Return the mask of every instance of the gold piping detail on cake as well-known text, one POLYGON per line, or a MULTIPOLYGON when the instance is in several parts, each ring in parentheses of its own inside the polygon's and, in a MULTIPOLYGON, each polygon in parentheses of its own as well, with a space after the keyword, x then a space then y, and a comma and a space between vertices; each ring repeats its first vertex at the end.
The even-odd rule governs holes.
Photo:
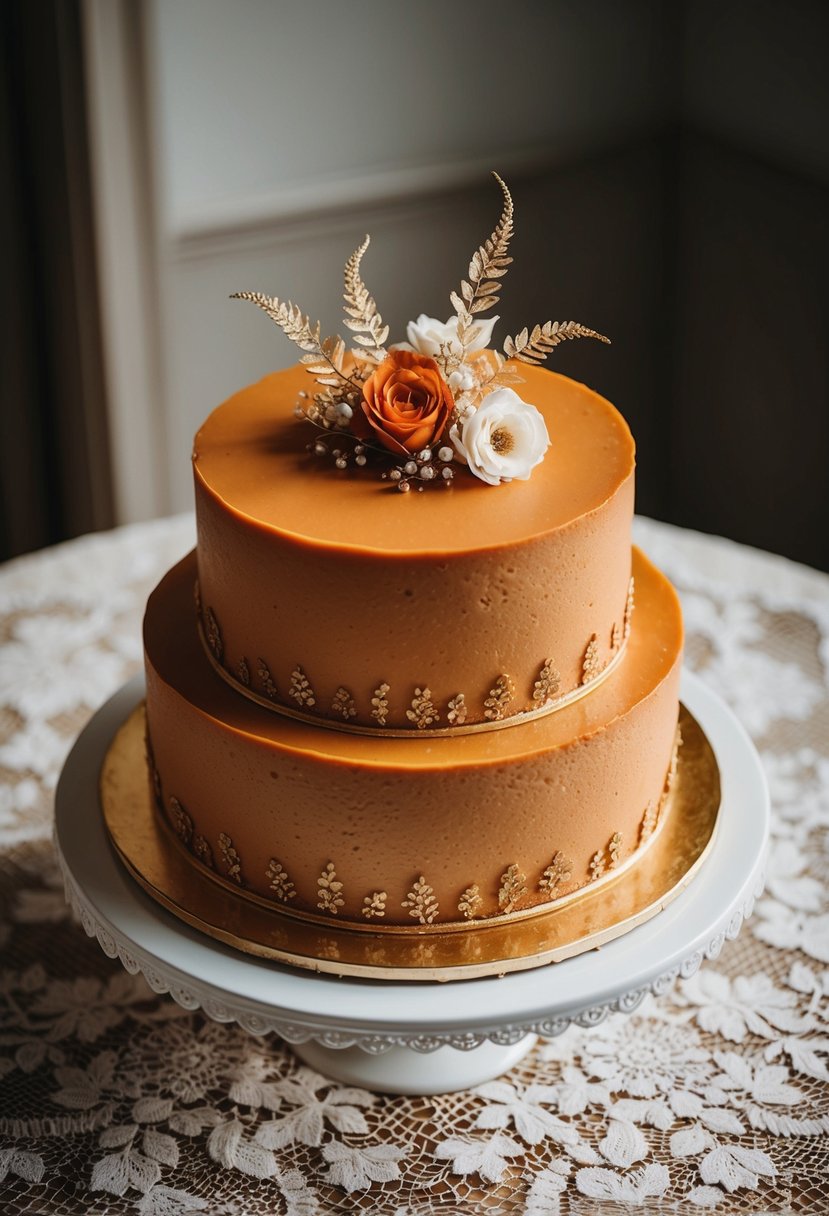
POLYGON ((586 647, 582 663, 582 684, 593 683, 601 673, 603 669, 600 657, 597 635, 593 633, 590 638, 586 647))
POLYGON ((619 865, 621 858, 621 851, 623 838, 622 833, 617 831, 611 837, 607 845, 595 852, 589 864, 590 881, 594 881, 609 871, 616 869, 619 865))
POLYGON ((272 678, 270 670, 264 659, 259 658, 258 674, 262 682, 263 689, 268 697, 272 699, 276 698, 278 694, 278 690, 276 685, 272 678))
POLYGON ((345 687, 341 686, 337 690, 331 702, 331 712, 336 714, 347 721, 357 716, 354 698, 345 687))
POLYGON ((633 575, 631 575, 629 583, 624 615, 623 630, 623 639, 626 641, 630 635, 633 614, 635 603, 635 580, 633 575))
MULTIPOLYGON (((201 619, 198 628, 205 655, 217 673, 235 690, 266 709, 308 724, 344 732, 370 736, 408 738, 420 736, 420 732, 436 737, 503 729, 539 718, 564 708, 588 694, 620 664, 626 649, 625 639, 607 664, 601 667, 598 676, 586 684, 581 683, 567 693, 532 709, 519 710, 500 719, 487 719, 475 722, 457 720, 446 726, 421 725, 414 701, 428 694, 433 714, 431 722, 440 722, 439 706, 432 701, 430 688, 415 688, 416 696, 405 716, 414 726, 387 727, 389 685, 382 683, 377 687, 371 700, 370 714, 379 725, 328 718, 317 712, 312 713, 277 700, 278 690, 265 659, 259 658, 257 670, 262 687, 262 693, 242 684, 231 671, 218 661, 208 646, 201 619)), ((459 699, 464 694, 456 694, 448 704, 456 703, 461 708, 459 699)), ((463 708, 468 714, 468 706, 464 697, 463 708)))
POLYGON ((176 833, 185 845, 189 846, 193 836, 193 822, 176 797, 171 797, 169 801, 172 827, 176 833))
POLYGON ((507 707, 514 697, 514 687, 510 676, 504 673, 499 676, 495 684, 490 690, 488 698, 484 702, 484 717, 490 721, 502 721, 506 716, 507 707))
POLYGON ((466 920, 474 919, 478 913, 482 905, 482 900, 478 884, 474 884, 464 890, 458 903, 458 910, 466 920))
POLYGON ((606 870, 605 852, 603 848, 595 852, 589 864, 589 872, 591 881, 595 881, 604 875, 606 870))
POLYGON ((215 870, 215 864, 211 847, 206 838, 200 834, 194 836, 192 849, 194 856, 202 862, 208 869, 215 870))
POLYGON ((379 726, 385 726, 387 718, 389 704, 387 695, 390 690, 390 686, 383 681, 374 691, 371 701, 371 716, 377 721, 379 726))
POLYGON ((504 913, 513 912, 518 902, 527 894, 526 875, 519 868, 517 864, 511 863, 501 877, 498 898, 499 909, 504 913))
POLYGON ((657 826, 659 818, 660 804, 651 799, 647 804, 640 826, 639 839, 640 845, 650 838, 657 826))
POLYGON ((264 875, 269 881, 269 888, 274 891, 276 899, 284 903, 296 897, 296 892, 294 884, 290 879, 287 871, 277 859, 271 857, 264 875))
POLYGON ((208 608, 206 612, 206 638, 211 651, 216 656, 217 660, 221 661, 223 656, 223 645, 221 633, 215 614, 212 608, 208 608))
POLYGON ((614 622, 611 632, 610 648, 612 653, 614 653, 618 650, 622 640, 622 630, 618 623, 614 622))
POLYGON ((555 893, 559 885, 569 879, 572 873, 573 863, 559 849, 553 856, 550 863, 543 872, 538 884, 539 890, 551 896, 555 893))
POLYGON ((541 667, 533 688, 532 699, 538 705, 545 706, 554 699, 560 688, 561 682, 561 677, 552 659, 548 658, 541 667))
POLYGON ((250 685, 250 670, 246 659, 243 656, 237 667, 237 673, 241 684, 247 689, 250 685))
POLYGON ((464 694, 461 692, 451 699, 448 704, 447 718, 452 726, 461 726, 465 723, 468 713, 468 708, 466 704, 464 694))
POLYGON ((432 887, 426 883, 424 876, 420 876, 400 906, 407 909, 411 917, 422 924, 432 924, 439 914, 439 905, 432 887))
POLYGON ((425 729, 434 722, 439 720, 439 713, 432 699, 431 690, 427 687, 422 688, 417 687, 411 703, 411 708, 406 711, 407 719, 415 724, 419 731, 425 729))
POLYGON ((318 896, 317 908, 332 915, 337 915, 338 909, 344 906, 345 901, 341 893, 344 885, 337 878, 334 863, 329 861, 317 880, 318 896))
POLYGON ((241 860, 239 855, 233 845, 232 839, 225 832, 220 832, 218 840, 220 849, 226 868, 227 876, 238 885, 242 885, 241 860))
POLYGON ((306 675, 298 664, 291 673, 291 682, 288 694, 301 706, 310 708, 316 704, 315 694, 306 675))
POLYGON ((386 891, 375 891, 371 895, 364 897, 363 901, 362 914, 366 919, 383 918, 385 916, 386 902, 388 897, 386 891))

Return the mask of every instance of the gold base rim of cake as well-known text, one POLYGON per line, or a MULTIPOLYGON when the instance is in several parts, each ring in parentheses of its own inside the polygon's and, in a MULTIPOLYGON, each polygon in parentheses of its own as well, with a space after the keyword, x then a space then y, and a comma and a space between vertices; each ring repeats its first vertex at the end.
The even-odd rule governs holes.
POLYGON ((680 712, 681 747, 674 781, 656 830, 623 867, 551 903, 479 921, 371 928, 352 922, 337 923, 294 913, 231 885, 205 868, 181 846, 156 809, 146 777, 144 703, 133 710, 111 740, 101 771, 101 798, 107 833, 130 874, 151 897, 185 923, 242 952, 291 966, 341 975, 396 980, 467 979, 546 965, 604 945, 648 920, 684 890, 706 858, 714 842, 720 807, 720 779, 716 756, 702 728, 683 705, 680 712))

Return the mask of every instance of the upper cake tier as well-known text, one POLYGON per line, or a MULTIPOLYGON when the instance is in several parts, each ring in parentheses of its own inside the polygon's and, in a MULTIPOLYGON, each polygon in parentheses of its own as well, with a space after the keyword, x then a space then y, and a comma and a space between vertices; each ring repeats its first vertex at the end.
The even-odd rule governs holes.
POLYGON ((517 392, 543 413, 553 445, 530 479, 494 488, 473 477, 458 477, 448 488, 401 495, 366 469, 323 470, 306 449, 314 429, 291 418, 291 408, 310 379, 301 367, 274 374, 236 395, 213 412, 195 437, 194 454, 199 598, 203 635, 215 667, 244 694, 287 713, 351 730, 395 732, 486 729, 547 712, 581 695, 622 656, 631 610, 631 526, 634 492, 634 445, 628 427, 612 405, 589 389, 561 375, 527 365, 517 392))

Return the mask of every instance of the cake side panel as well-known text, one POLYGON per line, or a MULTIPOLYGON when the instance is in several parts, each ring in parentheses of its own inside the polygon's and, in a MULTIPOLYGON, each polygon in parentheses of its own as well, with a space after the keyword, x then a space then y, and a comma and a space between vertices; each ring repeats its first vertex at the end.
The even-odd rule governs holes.
POLYGON ((634 488, 632 474, 606 503, 555 532, 508 546, 448 554, 383 554, 304 544, 239 515, 207 488, 196 474, 199 584, 204 635, 230 678, 277 704, 353 725, 416 729, 428 715, 430 727, 452 727, 462 706, 460 726, 538 708, 540 680, 547 676, 553 697, 572 693, 589 676, 591 660, 598 671, 612 658, 622 641, 630 574, 630 541, 634 488))

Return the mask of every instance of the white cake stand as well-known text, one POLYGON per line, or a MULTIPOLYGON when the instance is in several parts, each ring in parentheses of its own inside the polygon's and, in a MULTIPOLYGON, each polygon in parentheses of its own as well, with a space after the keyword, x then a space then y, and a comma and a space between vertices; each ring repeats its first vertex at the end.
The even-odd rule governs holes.
POLYGON ((430 1094, 464 1089, 505 1072, 527 1054, 537 1037, 555 1037, 571 1024, 596 1025, 611 1012, 633 1012, 648 993, 663 994, 678 976, 693 975, 704 958, 716 958, 726 939, 735 937, 761 891, 770 815, 763 772, 752 744, 727 707, 696 678, 685 673, 681 698, 714 745, 722 784, 722 803, 714 847, 687 889, 654 918, 602 948, 538 969, 451 983, 411 983, 344 978, 295 969, 242 954, 182 923, 147 895, 126 872, 108 838, 99 804, 98 772, 114 732, 144 694, 140 677, 130 682, 96 714, 78 740, 65 765, 57 791, 55 837, 69 900, 88 934, 131 973, 142 972, 154 992, 169 992, 178 1003, 221 1022, 235 1021, 254 1034, 278 1033, 315 1069, 334 1078, 384 1092, 430 1094))

